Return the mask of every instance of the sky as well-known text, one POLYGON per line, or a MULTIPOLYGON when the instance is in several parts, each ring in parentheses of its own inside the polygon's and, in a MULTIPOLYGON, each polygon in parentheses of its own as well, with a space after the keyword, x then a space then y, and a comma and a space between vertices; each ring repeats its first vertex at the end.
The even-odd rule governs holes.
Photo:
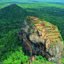
POLYGON ((33 2, 36 1, 34 2, 38 1, 47 2, 60 2, 64 3, 64 0, 0 0, 0 2, 33 2))

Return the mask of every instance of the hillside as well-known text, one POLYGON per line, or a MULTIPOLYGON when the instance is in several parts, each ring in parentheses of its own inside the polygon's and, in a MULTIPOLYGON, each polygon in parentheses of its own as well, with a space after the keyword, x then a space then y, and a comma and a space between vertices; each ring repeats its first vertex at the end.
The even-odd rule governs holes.
POLYGON ((5 33, 6 34, 9 30, 20 28, 22 23, 23 23, 24 19, 26 15, 26 11, 22 8, 18 6, 15 4, 11 5, 10 5, 4 8, 0 9, 0 37, 3 37, 5 33))
MULTIPOLYGON (((64 39, 64 8, 62 6, 58 7, 54 7, 53 5, 52 8, 50 4, 50 6, 42 6, 42 5, 41 3, 39 7, 38 4, 33 4, 35 5, 31 4, 30 6, 25 4, 17 5, 19 4, 14 4, 7 6, 9 5, 6 5, 2 4, 4 5, 3 8, 1 4, 0 13, 0 62, 3 62, 0 64, 15 64, 13 63, 18 64, 22 62, 25 62, 25 64, 26 64, 26 62, 27 60, 27 63, 28 64, 28 57, 24 55, 23 51, 22 50, 21 44, 18 39, 17 37, 19 36, 17 34, 18 32, 22 26, 23 25, 23 21, 24 21, 26 16, 35 16, 41 19, 42 21, 44 19, 45 20, 57 26, 58 26, 59 30, 59 31, 64 39)), ((40 56, 37 56, 37 57, 36 61, 32 62, 35 64, 43 64, 41 63, 45 64, 43 63, 50 64, 55 64, 48 61, 44 58, 40 56)), ((62 59, 62 63, 64 63, 64 58, 63 60, 64 56, 62 59)))
POLYGON ((58 26, 58 27, 63 38, 64 40, 64 8, 63 7, 64 5, 56 4, 42 3, 35 3, 33 4, 18 4, 18 6, 25 8, 29 13, 30 11, 30 15, 33 15, 34 17, 34 15, 40 18, 41 19, 43 19, 57 26, 58 26))
POLYGON ((46 2, 48 3, 44 2, 45 3, 41 2, 36 2, 38 3, 35 2, 33 3, 32 3, 20 4, 22 3, 18 4, 18 5, 24 8, 37 8, 41 7, 39 8, 44 7, 54 7, 63 9, 64 7, 64 3, 58 3, 46 2))

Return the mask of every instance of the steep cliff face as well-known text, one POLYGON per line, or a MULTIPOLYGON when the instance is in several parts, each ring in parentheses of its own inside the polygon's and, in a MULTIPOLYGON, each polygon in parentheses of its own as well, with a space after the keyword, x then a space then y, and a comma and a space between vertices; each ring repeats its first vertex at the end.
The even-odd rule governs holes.
MULTIPOLYGON (((44 56, 49 60, 51 60, 58 61, 61 57, 62 52, 63 48, 63 43, 62 38, 57 27, 54 25, 50 23, 43 20, 43 21, 35 17, 31 16, 27 17, 27 18, 24 23, 25 26, 23 27, 20 33, 23 33, 19 36, 22 36, 23 44, 22 42, 23 46, 26 45, 24 48, 26 47, 27 51, 30 51, 30 54, 36 54, 44 56)), ((58 64, 60 63, 58 62, 57 62, 58 64)), ((20 38, 21 40, 21 37, 20 38)))

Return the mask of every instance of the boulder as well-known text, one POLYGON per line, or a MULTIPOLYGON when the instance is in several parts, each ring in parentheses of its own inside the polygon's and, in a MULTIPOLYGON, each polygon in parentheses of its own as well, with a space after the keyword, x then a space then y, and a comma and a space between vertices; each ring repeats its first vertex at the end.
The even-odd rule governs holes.
POLYGON ((30 56, 37 55, 41 55, 45 57, 50 61, 55 61, 55 62, 59 60, 61 57, 61 56, 63 49, 63 41, 59 31, 57 27, 57 26, 54 25, 46 21, 42 20, 39 19, 39 18, 31 16, 28 16, 24 22, 24 27, 22 27, 20 33, 22 34, 18 35, 21 37, 19 37, 21 41, 22 39, 22 44, 24 48, 27 52, 28 54, 28 51, 30 56))

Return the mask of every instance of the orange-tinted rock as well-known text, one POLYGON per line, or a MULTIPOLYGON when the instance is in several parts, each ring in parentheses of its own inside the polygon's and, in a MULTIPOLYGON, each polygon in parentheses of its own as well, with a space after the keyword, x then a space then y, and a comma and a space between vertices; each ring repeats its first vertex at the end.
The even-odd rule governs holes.
MULTIPOLYGON (((49 60, 53 60, 52 58, 50 59, 49 55, 47 53, 49 53, 51 55, 54 56, 54 60, 58 58, 61 57, 62 51, 63 51, 63 41, 62 41, 62 38, 59 31, 58 28, 54 25, 48 22, 47 21, 41 20, 39 18, 36 17, 33 17, 33 16, 29 16, 26 18, 26 22, 29 27, 28 30, 27 34, 29 34, 28 38, 29 38, 31 44, 38 44, 38 46, 36 47, 32 45, 30 45, 29 48, 32 48, 31 50, 35 50, 35 53, 37 53, 37 51, 36 50, 39 49, 42 55, 49 58, 49 60), (40 47, 40 46, 42 46, 40 47), (36 48, 34 49, 34 48, 36 48), (30 47, 31 46, 31 47, 30 47), (38 46, 39 46, 39 47, 38 46), (34 47, 34 48, 33 47, 34 47), (38 48, 37 48, 38 47, 38 48)), ((27 29, 25 25, 24 30, 27 29)), ((24 44, 29 42, 27 42, 28 39, 26 41, 24 44)), ((52 20, 51 20, 52 21, 52 20)), ((26 37, 27 38, 27 37, 26 37)), ((40 53, 39 54, 40 54, 40 53)))

